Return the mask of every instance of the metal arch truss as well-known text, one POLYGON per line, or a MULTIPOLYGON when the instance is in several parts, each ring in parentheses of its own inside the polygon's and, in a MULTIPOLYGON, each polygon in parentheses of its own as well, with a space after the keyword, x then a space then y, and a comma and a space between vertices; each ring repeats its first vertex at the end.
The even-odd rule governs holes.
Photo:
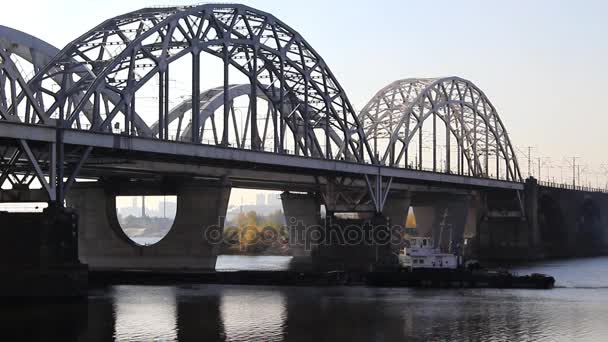
MULTIPOLYGON (((57 121, 47 116, 44 110, 43 93, 32 91, 27 83, 58 53, 58 49, 47 43, 23 32, 0 25, 0 119, 20 123, 57 126, 57 121)), ((32 142, 25 139, 11 141, 0 146, 0 189, 27 190, 36 183, 46 194, 49 202, 63 202, 63 196, 74 182, 77 175, 84 162, 92 151, 92 147, 84 147, 68 159, 64 158, 63 147, 61 140, 62 131, 58 126, 57 133, 57 143, 32 142), (67 166, 72 172, 68 175, 64 171, 67 166)))
POLYGON ((0 40, 0 120, 7 120, 16 122, 50 124, 54 122, 48 119, 40 102, 41 94, 37 94, 30 89, 25 78, 25 72, 18 64, 18 58, 23 58, 32 64, 32 68, 34 72, 40 69, 40 63, 44 63, 47 56, 36 49, 36 46, 25 46, 20 44, 21 39, 15 40, 9 40, 10 37, 15 38, 21 37, 24 41, 27 36, 11 35, 6 34, 7 32, 19 32, 0 26, 0 34, 4 34, 0 40))
MULTIPOLYGON (((199 119, 200 131, 199 142, 203 142, 249 150, 251 146, 245 145, 250 135, 250 122, 253 109, 251 104, 260 100, 266 103, 266 110, 262 113, 258 111, 258 122, 262 123, 262 132, 260 132, 260 150, 278 151, 277 147, 269 145, 274 141, 272 131, 273 118, 277 115, 273 102, 261 91, 257 93, 257 101, 251 101, 251 86, 247 83, 228 86, 228 93, 224 93, 224 87, 217 87, 202 92, 199 96, 199 119), (241 109, 235 107, 235 100, 241 97, 247 98, 246 114, 244 127, 240 127, 236 112, 241 109), (224 139, 222 125, 223 115, 217 112, 224 106, 224 102, 228 102, 228 121, 230 126, 228 139, 224 139)), ((166 132, 170 132, 168 140, 191 141, 192 125, 192 120, 185 122, 187 116, 191 115, 192 98, 188 98, 177 105, 170 110, 164 123, 166 132), (167 128, 177 121, 173 131, 167 128)), ((303 135, 304 124, 300 117, 295 120, 284 120, 280 123, 284 132, 287 126, 291 132, 296 132, 299 137, 303 135)), ((332 142, 344 149, 344 142, 335 130, 331 129, 327 132, 332 142)), ((292 113, 299 104, 298 99, 292 98, 284 106, 287 112, 292 113)), ((304 149, 303 139, 299 139, 294 147, 296 148, 295 154, 304 149)), ((158 134, 161 122, 157 121, 151 127, 152 131, 158 134)), ((353 157, 348 150, 343 151, 351 161, 353 157)), ((319 157, 318 150, 313 150, 313 157, 319 157)), ((283 150, 283 154, 291 151, 283 150)))
MULTIPOLYGON (((69 129, 116 133, 116 123, 123 124, 121 135, 256 150, 333 160, 343 160, 389 166, 423 169, 423 149, 433 149, 433 171, 521 181, 517 160, 506 131, 493 106, 481 91, 470 82, 456 77, 437 79, 409 79, 394 82, 380 91, 357 116, 344 91, 322 59, 298 33, 271 15, 242 5, 208 4, 195 6, 144 9, 107 20, 60 50, 27 34, 0 26, 0 120, 56 127, 54 144, 18 139, 0 146, 0 188, 27 189, 36 182, 47 192, 49 201, 63 204, 63 198, 91 153, 92 146, 71 147, 69 155, 64 154, 63 131, 69 129), (191 96, 171 108, 170 70, 183 57, 191 62, 191 96), (203 53, 219 58, 223 64, 223 86, 201 90, 201 57, 203 53), (445 123, 445 168, 438 167, 437 117, 445 123), (154 110, 137 104, 144 88, 156 88, 154 110), (244 127, 238 128, 235 102, 244 97, 248 102, 244 127), (432 117, 433 129, 432 147, 424 146, 423 123, 432 117), (249 83, 231 84, 229 75, 235 68, 249 83), (417 135, 419 149, 414 168, 408 154, 417 135), (20 62, 30 63, 31 74, 23 70, 20 62), (454 140, 457 151, 453 153, 450 145, 454 140), (490 167, 490 159, 496 162, 495 171, 490 167)), ((323 176, 326 189, 321 194, 329 211, 369 210, 381 213, 394 180, 379 175, 323 176)))
MULTIPOLYGON (((254 150, 262 149, 257 103, 259 91, 271 104, 273 150, 277 153, 286 153, 328 159, 346 159, 361 162, 371 162, 371 150, 364 137, 363 129, 345 93, 323 60, 298 33, 271 15, 243 5, 206 4, 197 6, 159 8, 147 8, 107 20, 69 44, 42 70, 29 83, 30 88, 46 95, 44 105, 45 118, 65 119, 65 127, 109 132, 117 122, 123 122, 124 134, 169 140, 170 100, 169 70, 175 61, 188 56, 192 63, 190 113, 201 113, 201 54, 205 53, 220 58, 224 65, 223 103, 224 109, 222 132, 216 141, 218 145, 228 146, 230 120, 229 69, 234 67, 249 80, 251 105, 249 120, 249 147, 254 150), (136 112, 136 101, 143 86, 153 84, 155 79, 158 97, 158 123, 150 128, 136 112), (285 145, 287 134, 294 136, 291 152, 285 145), (53 87, 51 80, 59 80, 60 87, 53 87)), ((192 143, 200 143, 202 126, 200 115, 190 115, 189 133, 175 135, 174 139, 189 138, 192 143)))
POLYGON ((406 79, 393 82, 381 90, 368 102, 358 116, 364 127, 366 136, 372 146, 372 151, 382 165, 424 170, 423 158, 424 150, 432 150, 432 171, 499 179, 518 181, 522 180, 516 155, 505 128, 495 108, 482 91, 471 82, 457 77, 446 78, 406 79), (423 134, 423 127, 425 123, 430 126, 431 139, 424 139, 423 134), (443 123, 443 137, 439 137, 437 118, 443 123), (417 147, 415 159, 410 157, 412 146, 417 147), (439 156, 444 164, 439 166, 439 156), (456 156, 456 162, 451 161, 456 156))

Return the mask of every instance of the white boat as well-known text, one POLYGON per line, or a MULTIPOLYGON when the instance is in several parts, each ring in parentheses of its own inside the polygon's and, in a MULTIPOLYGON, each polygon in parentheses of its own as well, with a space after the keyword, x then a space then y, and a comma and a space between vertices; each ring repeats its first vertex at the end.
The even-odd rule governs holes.
POLYGON ((456 255, 448 253, 442 253, 440 248, 434 248, 432 239, 427 237, 414 237, 410 239, 410 246, 402 249, 398 257, 400 266, 411 270, 416 269, 456 269, 459 263, 459 259, 456 255))

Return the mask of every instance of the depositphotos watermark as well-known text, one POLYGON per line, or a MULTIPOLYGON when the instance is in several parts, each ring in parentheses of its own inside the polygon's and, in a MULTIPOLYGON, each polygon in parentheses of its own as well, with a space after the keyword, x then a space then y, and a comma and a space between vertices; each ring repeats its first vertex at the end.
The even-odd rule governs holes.
POLYGON ((241 226, 242 227, 227 226, 223 228, 219 225, 206 226, 203 233, 205 240, 213 244, 223 244, 229 246, 239 245, 243 241, 252 244, 272 245, 276 243, 287 243, 293 247, 302 247, 309 252, 315 246, 325 245, 340 246, 358 246, 363 245, 384 246, 388 245, 401 246, 407 243, 405 239, 408 229, 402 226, 375 225, 369 222, 362 224, 352 224, 340 225, 329 222, 325 225, 305 225, 303 221, 291 218, 288 225, 279 227, 266 226, 261 228, 253 225, 241 226))

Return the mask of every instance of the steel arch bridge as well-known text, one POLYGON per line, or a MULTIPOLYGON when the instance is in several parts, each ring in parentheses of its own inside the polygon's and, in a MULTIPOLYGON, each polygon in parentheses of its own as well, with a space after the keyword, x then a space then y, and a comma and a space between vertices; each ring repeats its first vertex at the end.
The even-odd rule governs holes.
MULTIPOLYGON (((362 162, 369 158, 369 147, 363 138, 363 131, 344 91, 322 59, 298 33, 271 15, 242 5, 207 4, 199 6, 144 9, 107 20, 69 44, 42 70, 29 83, 31 89, 49 96, 41 120, 52 118, 65 120, 65 127, 86 127, 94 131, 107 131, 120 122, 125 134, 169 140, 168 104, 171 90, 169 72, 175 62, 181 59, 191 61, 192 78, 190 84, 192 96, 192 113, 200 112, 201 74, 201 55, 206 54, 220 58, 224 66, 224 95, 229 96, 229 72, 234 69, 244 75, 251 87, 250 142, 251 149, 259 151, 261 143, 256 101, 258 91, 263 93, 273 105, 273 129, 274 151, 331 159, 350 158, 362 162), (158 132, 153 132, 135 110, 141 89, 156 80, 158 132), (329 131, 340 134, 346 149, 331 140, 329 131), (49 78, 61 78, 61 87, 53 88, 49 78), (285 147, 286 135, 292 134, 292 147, 285 147), (305 126, 298 130, 290 132, 298 122, 305 126), (115 103, 107 98, 120 98, 115 103), (85 110, 88 105, 93 106, 91 111, 85 110)), ((198 115, 190 115, 190 142, 199 143, 201 139, 201 123, 198 115)), ((225 105, 221 144, 228 145, 230 131, 229 110, 225 105)))
POLYGON ((522 181, 515 151, 504 126, 495 108, 483 92, 471 82, 458 77, 420 78, 398 80, 381 89, 365 106, 358 116, 364 126, 366 139, 372 144, 372 149, 380 163, 391 166, 424 169, 423 163, 424 149, 431 150, 432 171, 437 172, 464 174, 480 177, 504 178, 508 180, 522 181), (430 126, 430 139, 425 139, 422 128, 430 126), (439 165, 439 153, 443 159, 443 165, 439 165), (438 118, 442 126, 443 130, 438 129, 438 118), (415 162, 411 162, 413 153, 416 153, 415 162))
POLYGON ((112 150, 148 156, 159 152, 164 157, 202 158, 216 162, 262 166, 267 169, 286 168, 313 174, 316 182, 341 187, 352 183, 343 177, 362 178, 366 194, 353 196, 355 205, 372 202, 376 211, 381 211, 391 186, 400 181, 431 182, 522 190, 521 177, 513 148, 495 109, 481 91, 470 82, 455 77, 443 79, 409 79, 395 82, 378 92, 359 114, 354 111, 343 89, 318 53, 294 30, 270 14, 243 5, 208 4, 184 7, 147 8, 107 20, 81 36, 61 50, 19 31, 0 26, 0 141, 9 141, 0 152, 0 185, 14 189, 28 188, 36 178, 52 201, 60 203, 77 176, 96 177, 94 167, 87 167, 87 159, 103 158, 112 150), (424 172, 428 146, 423 144, 423 123, 429 118, 443 120, 446 128, 444 167, 438 167, 437 129, 433 130, 433 172, 424 172), (183 75, 184 68, 188 70, 187 91, 176 95, 175 75, 183 75), (201 70, 208 62, 205 58, 214 59, 222 73, 214 79, 201 70), (413 148, 419 150, 415 165, 411 164, 413 148), (204 89, 205 76, 215 85, 204 89), (235 103, 244 102, 242 110, 235 103))

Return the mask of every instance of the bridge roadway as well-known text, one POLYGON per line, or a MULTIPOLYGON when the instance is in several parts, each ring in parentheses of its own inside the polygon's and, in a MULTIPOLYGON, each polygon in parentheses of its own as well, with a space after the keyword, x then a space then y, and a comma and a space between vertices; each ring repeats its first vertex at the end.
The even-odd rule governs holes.
MULTIPOLYGON (((66 156, 75 148, 93 147, 92 153, 79 175, 83 178, 115 173, 124 174, 181 174, 216 177, 229 177, 231 182, 274 188, 271 183, 310 184, 315 181, 310 177, 297 177, 298 175, 309 176, 357 176, 380 176, 393 179, 392 189, 406 189, 402 186, 421 186, 429 190, 441 188, 464 189, 496 189, 523 190, 525 184, 517 182, 415 170, 345 161, 320 159, 290 155, 279 155, 272 153, 201 144, 195 144, 89 131, 67 129, 63 131, 63 141, 66 147, 66 156)), ((0 120, 0 140, 26 140, 30 142, 57 143, 57 129, 49 126, 31 125, 0 120)))

